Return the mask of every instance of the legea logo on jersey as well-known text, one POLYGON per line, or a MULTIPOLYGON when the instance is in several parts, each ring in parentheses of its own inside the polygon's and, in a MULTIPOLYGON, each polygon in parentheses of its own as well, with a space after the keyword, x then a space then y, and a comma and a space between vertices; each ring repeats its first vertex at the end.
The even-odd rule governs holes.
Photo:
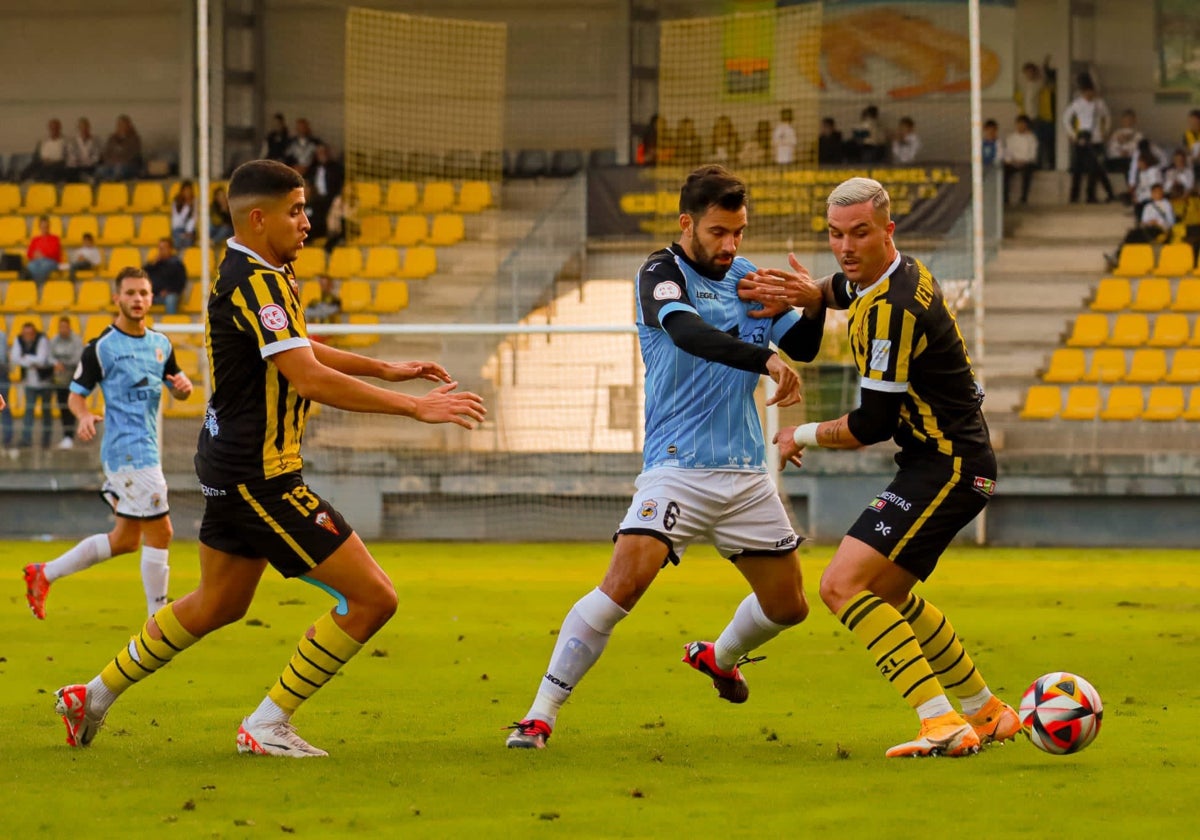
POLYGON ((657 284, 653 291, 653 296, 655 300, 679 300, 682 296, 682 291, 679 285, 672 281, 664 281, 657 284))
POLYGON ((639 519, 643 521, 651 521, 657 517, 657 501, 653 500, 647 500, 642 505, 638 514, 639 519))
POLYGON ((281 331, 287 328, 289 324, 289 320, 285 311, 280 305, 272 303, 264 306, 260 309, 258 313, 260 320, 264 327, 273 332, 281 331))

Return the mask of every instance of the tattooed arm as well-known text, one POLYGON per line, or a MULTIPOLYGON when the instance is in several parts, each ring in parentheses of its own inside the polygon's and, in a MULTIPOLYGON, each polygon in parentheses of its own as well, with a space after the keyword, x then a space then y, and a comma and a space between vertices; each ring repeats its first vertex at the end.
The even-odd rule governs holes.
POLYGON ((873 390, 864 388, 861 395, 861 403, 859 407, 837 419, 795 427, 782 427, 772 441, 779 447, 782 467, 789 463, 799 467, 802 449, 809 446, 833 449, 857 449, 890 438, 896 430, 903 394, 873 390))

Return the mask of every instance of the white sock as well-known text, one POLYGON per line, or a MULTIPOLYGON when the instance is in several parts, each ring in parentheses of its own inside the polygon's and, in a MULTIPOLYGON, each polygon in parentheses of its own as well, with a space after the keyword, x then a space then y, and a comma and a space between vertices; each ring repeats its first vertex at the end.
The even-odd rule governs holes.
POLYGON ((290 720, 291 714, 274 702, 268 695, 247 719, 247 723, 253 725, 267 725, 290 720))
POLYGON ((141 573, 147 605, 148 612, 151 616, 167 603, 167 591, 169 575, 168 558, 168 550, 143 545, 141 559, 141 573))
POLYGON ((87 694, 89 706, 98 713, 104 714, 118 697, 108 688, 98 674, 87 685, 87 694))
POLYGON ((963 713, 966 715, 973 715, 980 711, 982 708, 993 695, 989 688, 985 686, 981 691, 968 697, 959 698, 963 713))
POLYGON ((597 588, 580 599, 569 611, 562 624, 546 675, 542 678, 537 695, 526 717, 543 720, 553 727, 559 710, 580 680, 600 657, 614 628, 628 613, 597 588))
POLYGON ((730 671, 742 656, 766 643, 788 627, 767 619, 755 594, 751 592, 739 605, 732 619, 714 643, 714 655, 717 666, 723 670, 730 671))
POLYGON ((919 705, 916 710, 919 716, 923 720, 955 711, 947 698, 944 694, 938 696, 919 705))
POLYGON ((112 557, 108 534, 95 534, 81 541, 65 553, 45 564, 43 571, 48 581, 54 581, 83 570, 112 557))

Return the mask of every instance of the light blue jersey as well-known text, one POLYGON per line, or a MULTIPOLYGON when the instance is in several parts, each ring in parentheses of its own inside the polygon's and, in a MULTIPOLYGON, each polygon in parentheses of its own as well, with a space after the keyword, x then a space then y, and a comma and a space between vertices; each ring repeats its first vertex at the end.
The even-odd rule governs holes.
POLYGON ((157 417, 166 375, 179 373, 170 339, 163 334, 149 329, 143 336, 129 335, 112 326, 86 346, 70 387, 73 393, 87 397, 98 384, 104 396, 105 406, 101 458, 105 470, 139 469, 160 465, 157 417))
POLYGON ((700 358, 678 348, 660 324, 671 312, 693 312, 714 328, 764 350, 796 324, 800 316, 793 311, 773 319, 754 319, 747 314, 750 306, 737 298, 736 284, 754 266, 743 258, 736 258, 722 280, 713 280, 696 271, 677 244, 650 255, 639 272, 637 284, 637 321, 642 356, 645 366, 645 416, 644 469, 665 466, 694 469, 726 469, 765 472, 765 443, 754 394, 761 374, 700 358))

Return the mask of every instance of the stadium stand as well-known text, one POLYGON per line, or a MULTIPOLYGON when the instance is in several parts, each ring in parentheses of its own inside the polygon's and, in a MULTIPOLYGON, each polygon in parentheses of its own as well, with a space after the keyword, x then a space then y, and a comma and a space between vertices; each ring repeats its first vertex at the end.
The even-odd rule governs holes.
POLYGON ((1095 313, 1086 313, 1078 316, 1075 321, 1071 335, 1067 339, 1068 346, 1075 347, 1097 347, 1105 343, 1109 334, 1109 320, 1106 315, 1095 313))
POLYGON ((1200 278, 1190 278, 1182 278, 1177 287, 1175 297, 1169 309, 1176 312, 1200 312, 1200 278))
POLYGON ((1184 393, 1182 388, 1169 386, 1155 386, 1150 389, 1145 409, 1142 414, 1142 419, 1147 421, 1166 422, 1178 420, 1182 416, 1184 407, 1184 393))
POLYGON ((390 240, 392 244, 405 247, 419 244, 425 242, 429 236, 429 228, 428 219, 425 215, 417 214, 404 214, 397 218, 394 232, 390 240))
POLYGON ((1148 345, 1152 347, 1170 348, 1183 346, 1187 342, 1189 331, 1189 317, 1181 313, 1168 313, 1159 313, 1155 318, 1152 332, 1147 341, 1148 345))
POLYGON ((77 183, 65 184, 54 212, 64 215, 71 215, 90 212, 93 201, 93 191, 90 184, 77 183))
POLYGON ((97 217, 88 213, 81 213, 77 215, 69 216, 62 240, 63 245, 67 247, 76 247, 82 244, 84 234, 90 234, 95 241, 99 241, 99 222, 97 217))
POLYGON ((1100 410, 1100 391, 1098 387, 1089 385, 1075 385, 1067 388, 1066 398, 1061 413, 1061 417, 1066 420, 1093 420, 1098 417, 1100 410))
POLYGON ((100 184, 97 188, 91 212, 98 214, 107 214, 124 212, 129 203, 128 189, 125 183, 115 182, 106 182, 100 184))
MULTIPOLYGON (((1136 293, 1130 305, 1131 309, 1136 312, 1158 312, 1167 308, 1171 302, 1171 280, 1162 278, 1143 278, 1138 283, 1136 293)), ((1185 247, 1190 254, 1190 245, 1185 247)))
POLYGON ((1024 406, 1020 412, 1020 417, 1024 419, 1041 420, 1053 419, 1057 416, 1061 408, 1061 395, 1059 387, 1046 385, 1035 385, 1028 390, 1024 406))
POLYGON ((1153 248, 1150 244, 1135 243, 1123 245, 1120 251, 1117 265, 1113 271, 1114 275, 1124 277, 1139 277, 1151 274, 1155 265, 1155 258, 1153 248))
POLYGON ((1126 385, 1120 385, 1110 389, 1103 409, 1100 414, 1100 419, 1114 421, 1128 421, 1140 418, 1144 409, 1144 401, 1142 389, 1138 386, 1126 385))
POLYGON ((1125 278, 1106 277, 1098 284, 1096 293, 1090 305, 1091 310, 1098 312, 1115 312, 1127 308, 1130 304, 1132 296, 1132 286, 1129 280, 1125 278))
POLYGON ((548 170, 548 174, 552 177, 572 177, 584 169, 584 159, 582 151, 577 149, 560 149, 552 153, 548 170))
POLYGON ((422 279, 433 275, 437 270, 437 260, 435 248, 427 246, 417 246, 406 248, 404 260, 399 277, 409 279, 422 279))
POLYGON ((405 213, 416 208, 418 201, 418 188, 416 183, 412 181, 389 181, 387 187, 386 196, 383 206, 386 211, 393 213, 405 213))
POLYGON ((458 198, 453 208, 457 213, 477 213, 492 206, 493 198, 490 184, 485 181, 467 181, 462 184, 458 198))
POLYGON ((447 181, 433 181, 425 184, 421 194, 421 199, 418 208, 420 212, 431 214, 441 213, 448 210, 455 204, 455 193, 453 184, 447 181))
POLYGON ((58 204, 58 197, 56 185, 49 183, 33 183, 28 186, 21 206, 17 212, 33 216, 50 213, 58 204))
POLYGON ((1119 313, 1112 326, 1112 331, 1107 340, 1108 345, 1118 347, 1137 347, 1145 345, 1148 341, 1150 336, 1150 326, 1149 319, 1144 314, 1126 313, 1119 313))
POLYGON ((1162 349, 1141 348, 1134 351, 1129 365, 1129 369, 1125 377, 1126 382, 1139 384, 1153 384, 1164 380, 1167 374, 1167 361, 1166 354, 1162 349))
POLYGON ((1125 377, 1126 369, 1125 350, 1104 348, 1092 351, 1091 364, 1084 379, 1088 382, 1109 383, 1121 381, 1125 377))
POLYGON ((1043 381, 1050 383, 1062 383, 1071 384, 1083 381, 1086 372, 1087 364, 1085 351, 1077 348, 1061 348, 1053 351, 1049 365, 1043 377, 1043 381))
POLYGON ((457 213, 440 213, 433 217, 427 244, 437 246, 451 246, 463 240, 465 235, 464 221, 463 216, 457 213))

